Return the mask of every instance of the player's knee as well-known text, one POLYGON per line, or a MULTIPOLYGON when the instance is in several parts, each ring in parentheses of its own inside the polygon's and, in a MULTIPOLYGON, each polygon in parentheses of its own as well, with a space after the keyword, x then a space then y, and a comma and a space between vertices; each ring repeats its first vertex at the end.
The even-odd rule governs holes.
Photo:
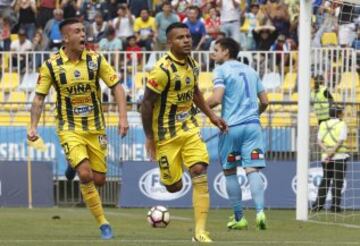
POLYGON ((165 186, 168 192, 173 193, 177 192, 181 190, 183 186, 181 179, 180 181, 174 184, 165 186))
POLYGON ((100 174, 94 173, 94 184, 97 186, 103 186, 105 184, 106 180, 106 176, 104 174, 100 174))
POLYGON ((80 178, 81 183, 88 183, 92 181, 94 179, 92 171, 90 167, 90 164, 88 160, 84 160, 78 165, 76 169, 78 174, 79 180, 80 178))
POLYGON ((207 164, 203 163, 198 163, 194 165, 189 169, 191 177, 195 177, 206 173, 207 171, 207 164))

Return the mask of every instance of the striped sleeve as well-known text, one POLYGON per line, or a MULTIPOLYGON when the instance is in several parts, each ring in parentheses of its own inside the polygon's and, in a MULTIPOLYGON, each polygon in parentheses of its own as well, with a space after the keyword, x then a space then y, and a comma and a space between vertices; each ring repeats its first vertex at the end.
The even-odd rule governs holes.
POLYGON ((225 88, 225 85, 223 73, 221 67, 217 67, 213 72, 213 82, 214 88, 219 87, 221 87, 225 88))
POLYGON ((47 65, 48 61, 46 61, 41 67, 35 91, 40 94, 47 95, 51 86, 52 82, 53 79, 51 75, 51 71, 49 70, 49 66, 50 68, 52 67, 47 65))

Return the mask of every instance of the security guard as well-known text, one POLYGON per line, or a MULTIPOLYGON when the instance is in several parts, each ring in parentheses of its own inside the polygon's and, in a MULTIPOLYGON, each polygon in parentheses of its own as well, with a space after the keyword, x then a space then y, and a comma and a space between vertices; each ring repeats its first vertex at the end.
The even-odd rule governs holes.
POLYGON ((319 75, 318 75, 313 79, 315 79, 315 83, 314 87, 315 91, 311 93, 311 99, 314 103, 314 110, 318 120, 319 126, 322 121, 325 121, 329 119, 329 108, 332 102, 333 102, 333 98, 331 94, 326 87, 322 85, 324 81, 324 80, 323 76, 319 75))
POLYGON ((347 124, 342 120, 343 114, 343 108, 333 105, 329 109, 330 119, 322 122, 319 129, 318 136, 318 143, 322 152, 322 159, 323 177, 319 187, 317 199, 313 205, 313 210, 318 211, 322 209, 325 203, 328 190, 332 181, 332 204, 331 211, 335 212, 339 212, 343 211, 340 207, 341 199, 341 192, 343 185, 345 175, 347 158, 349 158, 348 149, 345 144, 347 137, 347 124))

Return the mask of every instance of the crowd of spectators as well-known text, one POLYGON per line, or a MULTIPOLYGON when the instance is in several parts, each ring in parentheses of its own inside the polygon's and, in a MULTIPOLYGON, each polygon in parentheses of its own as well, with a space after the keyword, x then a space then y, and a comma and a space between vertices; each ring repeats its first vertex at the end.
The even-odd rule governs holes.
MULTIPOLYGON (((57 50, 61 45, 62 36, 59 30, 59 24, 64 18, 77 17, 84 23, 87 39, 87 43, 90 48, 102 51, 115 51, 166 50, 166 39, 165 30, 173 22, 182 21, 189 27, 193 40, 193 50, 211 50, 213 41, 224 36, 230 36, 239 42, 243 50, 282 51, 288 51, 297 50, 298 44, 299 0, 174 0, 170 1, 158 0, 106 0, 100 1, 84 0, 39 0, 0 0, 0 49, 4 51, 26 51, 57 50)), ((313 47, 321 47, 329 44, 323 38, 325 33, 334 33, 336 41, 330 42, 330 45, 360 49, 360 6, 335 3, 339 1, 313 0, 312 43, 313 47)))

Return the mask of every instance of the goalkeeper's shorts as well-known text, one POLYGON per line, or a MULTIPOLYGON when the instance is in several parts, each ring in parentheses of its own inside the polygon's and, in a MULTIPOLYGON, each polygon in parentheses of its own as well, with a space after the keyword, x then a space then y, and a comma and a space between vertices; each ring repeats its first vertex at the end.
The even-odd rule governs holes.
POLYGON ((97 132, 96 133, 67 131, 60 131, 58 135, 65 154, 70 164, 75 169, 80 163, 86 159, 90 160, 90 165, 92 170, 100 173, 106 173, 107 171, 106 159, 107 151, 107 138, 103 131, 97 132))
POLYGON ((230 127, 228 133, 220 135, 219 144, 219 156, 222 167, 224 170, 236 168, 238 166, 245 168, 249 167, 256 168, 263 168, 266 166, 265 159, 264 142, 263 138, 262 129, 259 123, 250 123, 246 124, 243 124, 232 127, 230 127))

